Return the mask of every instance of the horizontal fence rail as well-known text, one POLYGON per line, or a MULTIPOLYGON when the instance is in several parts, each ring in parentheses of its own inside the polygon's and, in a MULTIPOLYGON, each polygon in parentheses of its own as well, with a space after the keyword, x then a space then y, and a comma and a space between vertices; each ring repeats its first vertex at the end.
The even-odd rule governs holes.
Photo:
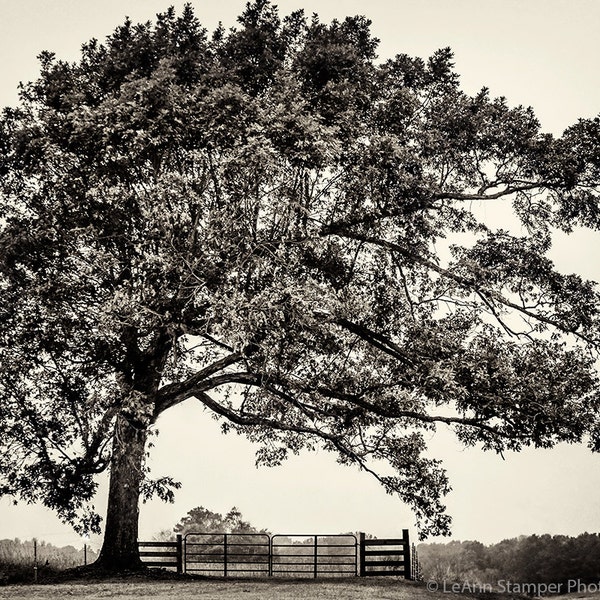
POLYGON ((307 577, 381 576, 401 576, 407 579, 418 579, 420 575, 416 551, 409 541, 409 531, 405 529, 401 538, 369 539, 361 532, 358 539, 354 534, 286 534, 269 535, 257 533, 249 534, 227 533, 201 533, 191 532, 170 542, 139 542, 140 556, 146 566, 174 569, 178 572, 220 577, 243 576, 269 577, 280 576, 307 577))

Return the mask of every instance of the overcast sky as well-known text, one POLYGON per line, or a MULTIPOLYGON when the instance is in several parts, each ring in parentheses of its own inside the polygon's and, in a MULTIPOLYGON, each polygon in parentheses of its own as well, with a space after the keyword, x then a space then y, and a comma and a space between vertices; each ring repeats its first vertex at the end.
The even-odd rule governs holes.
MULTIPOLYGON (((303 7, 307 13, 318 12, 323 20, 363 13, 373 21, 373 33, 381 39, 379 57, 386 58, 401 52, 426 58, 440 47, 453 47, 463 87, 470 94, 487 85, 493 95, 505 95, 511 104, 532 105, 545 130, 557 134, 580 117, 594 117, 600 112, 600 2, 594 0, 329 0, 283 0, 278 3, 282 15, 303 7)), ((251 523, 278 533, 331 533, 361 530, 380 536, 394 535, 414 522, 411 513, 397 500, 387 495, 368 476, 336 464, 333 456, 324 453, 295 457, 277 469, 255 469, 252 445, 234 435, 221 436, 217 423, 192 400, 163 414, 150 463, 154 476, 170 474, 184 483, 173 506, 155 502, 142 506, 140 538, 149 539, 159 530, 171 528, 189 509, 201 505, 221 513, 236 505, 251 523)), ((478 539, 487 543, 522 534, 544 533, 576 535, 585 531, 600 532, 600 457, 580 447, 563 447, 550 451, 529 451, 501 458, 461 448, 442 430, 431 441, 432 453, 446 461, 454 489, 447 499, 455 539, 478 539)), ((169 0, 0 0, 0 107, 17 103, 17 83, 36 78, 38 52, 48 49, 64 60, 76 60, 80 45, 94 36, 101 40, 129 15, 134 21, 148 20, 168 7, 169 0)), ((79 543, 80 539, 43 508, 26 506, 12 507, 6 499, 0 501, 0 539, 37 537, 56 544, 79 543)), ((580 233, 558 242, 552 255, 561 269, 600 281, 600 269, 597 265, 598 236, 580 233)), ((232 25, 246 3, 242 0, 196 1, 191 2, 200 20, 210 31, 221 20, 226 27, 232 25)), ((99 496, 98 507, 104 510, 105 496, 99 496)), ((184 2, 170 2, 179 10, 184 2)))

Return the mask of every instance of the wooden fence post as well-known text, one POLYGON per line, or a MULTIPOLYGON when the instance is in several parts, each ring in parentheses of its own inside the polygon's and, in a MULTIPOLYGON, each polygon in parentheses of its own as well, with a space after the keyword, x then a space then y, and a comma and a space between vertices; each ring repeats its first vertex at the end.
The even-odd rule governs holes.
POLYGON ((35 538, 33 539, 34 549, 34 582, 37 583, 38 581, 38 566, 37 545, 37 539, 35 538))
POLYGON ((273 575, 273 536, 269 535, 268 538, 269 542, 268 549, 268 577, 272 577, 273 575))
POLYGON ((177 565, 176 566, 177 574, 183 574, 183 553, 182 534, 177 534, 176 539, 177 546, 176 549, 176 561, 177 565))
POLYGON ((403 540, 403 551, 404 571, 404 575, 405 579, 409 580, 413 579, 412 575, 411 566, 411 547, 409 539, 409 529, 402 529, 403 534, 402 538, 403 540))
POLYGON ((359 532, 359 576, 364 577, 366 573, 365 556, 365 532, 359 532))

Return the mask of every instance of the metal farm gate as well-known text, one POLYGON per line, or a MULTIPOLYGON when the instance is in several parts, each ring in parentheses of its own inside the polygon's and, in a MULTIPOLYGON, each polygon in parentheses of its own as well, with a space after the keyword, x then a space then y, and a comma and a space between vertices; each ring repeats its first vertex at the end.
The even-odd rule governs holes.
POLYGON ((294 534, 292 535, 273 535, 271 542, 271 575, 276 576, 291 576, 322 577, 357 576, 357 538, 353 535, 310 535, 294 534))
POLYGON ((256 576, 269 576, 271 572, 271 563, 270 536, 266 534, 251 534, 217 533, 213 534, 203 533, 188 533, 184 539, 184 571, 189 573, 228 577, 233 575, 256 576))
POLYGON ((183 570, 188 573, 227 577, 234 576, 304 576, 308 577, 331 576, 357 576, 357 538, 353 535, 285 535, 202 533, 189 533, 184 537, 183 550, 183 570))

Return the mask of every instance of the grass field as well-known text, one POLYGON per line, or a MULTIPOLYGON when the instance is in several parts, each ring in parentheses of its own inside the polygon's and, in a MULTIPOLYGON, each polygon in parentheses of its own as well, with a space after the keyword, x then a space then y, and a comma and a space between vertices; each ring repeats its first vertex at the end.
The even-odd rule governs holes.
MULTIPOLYGON (((458 596, 463 600, 523 600, 519 595, 488 593, 472 594, 452 594, 448 592, 429 592, 424 585, 390 578, 347 579, 325 580, 270 579, 266 580, 204 580, 156 581, 143 579, 131 580, 115 580, 27 585, 10 585, 0 588, 0 599, 23 600, 69 599, 102 600, 109 598, 115 600, 315 600, 452 600, 458 596)), ((600 600, 600 593, 556 596, 551 600, 600 600)))
POLYGON ((150 600, 295 600, 299 599, 322 600, 434 600, 443 594, 429 593, 423 586, 389 578, 367 579, 349 578, 334 580, 243 580, 239 579, 231 581, 216 580, 166 581, 121 581, 117 580, 97 582, 26 585, 13 585, 0 588, 0 598, 36 600, 47 599, 74 599, 97 600, 110 598, 116 600, 150 600))

